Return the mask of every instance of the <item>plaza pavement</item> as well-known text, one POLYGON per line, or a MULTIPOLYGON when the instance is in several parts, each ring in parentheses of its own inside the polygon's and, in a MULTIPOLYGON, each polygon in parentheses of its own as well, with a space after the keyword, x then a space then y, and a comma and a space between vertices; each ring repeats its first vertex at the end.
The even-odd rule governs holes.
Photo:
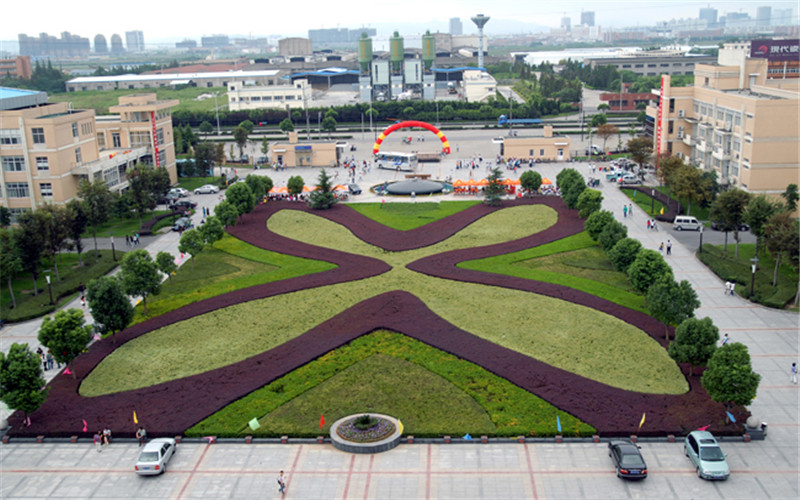
MULTIPOLYGON (((489 499, 532 498, 536 499, 657 498, 797 499, 800 495, 800 458, 798 448, 798 386, 789 382, 789 367, 798 357, 798 315, 754 305, 739 297, 723 295, 724 284, 694 257, 695 246, 688 247, 670 237, 672 229, 661 223, 658 233, 645 229, 645 216, 636 206, 632 216, 622 217, 622 205, 629 202, 614 184, 601 182, 605 205, 645 247, 655 249, 669 238, 673 241, 672 255, 666 256, 678 280, 689 280, 702 301, 697 317, 711 317, 716 325, 734 341, 748 345, 754 368, 762 377, 757 398, 749 409, 769 426, 767 440, 747 443, 729 439, 722 443, 733 473, 727 482, 715 483, 698 480, 679 443, 646 442, 641 445, 651 473, 647 480, 635 483, 616 479, 604 443, 574 442, 499 443, 405 444, 379 455, 349 455, 327 444, 305 443, 279 444, 183 443, 164 477, 140 478, 131 469, 139 450, 135 443, 117 442, 98 454, 91 443, 21 442, 0 445, 0 498, 278 498, 275 477, 282 468, 289 475, 287 498, 432 498, 489 499)), ((455 159, 468 160, 479 153, 491 160, 497 152, 484 132, 449 133, 455 153, 443 163, 422 165, 421 170, 439 177, 469 178, 468 170, 454 170, 455 159)), ((6 326, 0 330, 0 347, 6 352, 12 342, 26 342, 35 349, 40 320, 6 326)), ((281 171, 259 170, 254 173, 271 177, 277 185, 284 185, 290 175, 302 175, 308 184, 315 182, 319 169, 307 168, 281 171)), ((365 192, 353 201, 381 201, 365 188, 399 176, 394 172, 372 170, 359 181, 365 192)), ((170 232, 146 240, 146 249, 153 255, 162 250, 177 255, 178 234, 170 232)), ((565 166, 578 169, 586 178, 590 175, 587 163, 536 165, 536 169, 551 180, 565 166)), ((356 160, 368 159, 372 139, 357 140, 356 160)), ((212 207, 219 199, 212 195, 192 196, 202 206, 212 207)), ((513 173, 504 169, 505 177, 518 177, 524 169, 513 173)), ((475 178, 485 177, 486 169, 473 171, 475 178)), ((387 138, 383 149, 397 149, 387 138)), ((65 307, 81 307, 77 299, 65 307)), ((452 194, 438 199, 455 199, 452 194)))

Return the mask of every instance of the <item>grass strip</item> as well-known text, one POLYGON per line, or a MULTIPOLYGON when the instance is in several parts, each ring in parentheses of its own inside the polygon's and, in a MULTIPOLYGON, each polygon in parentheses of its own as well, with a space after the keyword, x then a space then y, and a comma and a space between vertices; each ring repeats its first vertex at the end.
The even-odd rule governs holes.
POLYGON ((396 203, 355 203, 347 205, 356 211, 369 218, 389 227, 400 230, 411 230, 461 211, 480 203, 480 201, 446 201, 440 202, 396 203))

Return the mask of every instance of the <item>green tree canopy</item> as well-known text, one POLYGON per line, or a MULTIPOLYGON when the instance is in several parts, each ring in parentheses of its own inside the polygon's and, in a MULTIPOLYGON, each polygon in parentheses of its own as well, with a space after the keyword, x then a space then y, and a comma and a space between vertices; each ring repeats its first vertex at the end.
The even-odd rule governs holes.
POLYGON ((800 198, 800 194, 798 194, 798 185, 794 183, 790 183, 787 187, 785 191, 781 195, 784 199, 786 203, 787 209, 790 212, 794 212, 797 208, 797 203, 800 198))
POLYGON ((111 334, 125 329, 133 319, 134 309, 129 298, 124 291, 120 279, 116 276, 102 276, 89 282, 86 296, 90 311, 95 322, 95 329, 102 334, 111 334))
POLYGON ((627 274, 634 288, 638 291, 643 293, 661 278, 673 280, 673 273, 671 268, 658 251, 647 249, 642 249, 637 255, 632 264, 629 266, 627 274))
POLYGON ((330 137, 331 133, 335 132, 337 127, 337 123, 335 119, 331 116, 326 116, 321 123, 321 127, 323 131, 328 132, 330 137))
POLYGON ((679 363, 690 363, 690 375, 692 375, 694 366, 704 366, 716 350, 716 345, 719 340, 719 331, 710 318, 697 319, 692 317, 684 320, 675 330, 675 340, 669 344, 669 356, 679 363))
POLYGON ((44 250, 44 230, 42 227, 42 219, 33 212, 26 211, 18 217, 18 228, 15 234, 14 242, 24 270, 30 273, 33 281, 33 295, 37 297, 38 291, 37 280, 39 276, 40 262, 42 254, 44 250))
POLYGON ((237 210, 239 216, 250 212, 253 210, 255 203, 255 196, 246 182, 237 182, 226 189, 226 198, 237 210))
POLYGON ((651 315, 665 324, 665 332, 666 340, 669 340, 669 333, 668 324, 679 324, 685 320, 694 317, 694 311, 701 305, 697 295, 687 280, 682 280, 679 284, 672 278, 665 278, 657 281, 648 288, 647 295, 647 306, 651 315))
POLYGON ((756 248, 755 255, 758 255, 759 246, 764 236, 764 230, 767 223, 773 215, 780 212, 783 208, 782 204, 773 200, 764 194, 760 194, 751 198, 747 206, 744 217, 746 222, 750 227, 750 231, 756 238, 756 248))
POLYGON ((17 307, 14 291, 12 285, 12 281, 17 273, 23 269, 22 262, 19 256, 19 251, 14 242, 14 233, 9 228, 0 228, 0 276, 5 277, 7 282, 8 288, 12 303, 12 309, 17 307))
POLYGON ((81 198, 88 221, 93 229, 93 237, 95 245, 95 257, 99 256, 97 237, 97 229, 98 225, 108 220, 113 202, 113 197, 103 179, 97 179, 92 182, 82 179, 79 186, 78 195, 81 198))
POLYGON ((240 159, 243 155, 243 150, 248 140, 249 134, 248 129, 240 125, 234 129, 233 133, 234 141, 238 147, 240 159))
POLYGON ((602 205, 603 197, 602 193, 597 190, 587 188, 581 192, 578 198, 577 205, 579 212, 579 217, 585 219, 590 215, 600 210, 602 205))
POLYGON ((199 230, 205 242, 210 245, 219 240, 224 236, 224 229, 218 217, 214 216, 211 216, 206 219, 205 223, 200 226, 199 230))
POLYGON ((496 167, 492 169, 487 177, 488 184, 484 190, 484 203, 485 203, 491 206, 499 206, 502 200, 502 196, 505 192, 505 188, 502 183, 503 179, 501 170, 496 167))
POLYGON ((715 350, 708 362, 708 367, 701 379, 701 383, 711 397, 713 401, 723 403, 729 408, 734 404, 746 406, 751 404, 756 395, 761 377, 752 370, 751 361, 747 347, 740 343, 728 343, 715 350))
POLYGON ((81 236, 85 230, 88 224, 88 218, 83 205, 78 199, 72 199, 66 204, 67 224, 67 235, 71 242, 71 248, 75 250, 78 255, 79 265, 83 265, 82 259, 83 243, 81 236))
POLYGON ((154 168, 150 165, 141 163, 127 170, 127 178, 129 185, 129 189, 126 193, 130 198, 132 207, 136 212, 139 218, 141 224, 145 214, 156 207, 156 203, 161 196, 168 191, 170 184, 169 174, 165 168, 154 168))
POLYGON ((124 292, 131 297, 141 296, 143 304, 143 312, 147 315, 146 306, 146 300, 149 295, 158 295, 160 291, 161 278, 157 266, 145 249, 131 251, 126 254, 121 263, 121 270, 119 274, 124 292))
POLYGON ((190 229, 183 232, 180 239, 178 248, 181 253, 187 253, 191 255, 192 266, 194 266, 194 257, 203 251, 205 244, 203 237, 198 229, 190 229))
POLYGON ((592 213, 586 220, 584 224, 585 230, 594 241, 597 241, 601 232, 603 231, 604 227, 612 221, 614 221, 614 215, 609 211, 604 210, 592 213))
POLYGON ((305 183, 301 176, 291 176, 287 182, 287 189, 289 193, 296 196, 302 193, 303 188, 305 185, 305 183))
POLYGON ((627 227, 623 224, 616 220, 610 220, 603 228, 598 237, 598 242, 605 251, 609 251, 611 249, 621 240, 627 237, 627 227))
MULTIPOLYGON (((38 340, 51 351, 53 356, 57 362, 69 364, 72 369, 72 360, 83 351, 92 337, 92 327, 85 324, 83 312, 79 309, 69 309, 56 312, 55 317, 46 316, 43 320, 38 333, 38 340)), ((73 368, 73 377, 76 377, 73 368)))
POLYGON ((286 133, 294 131, 294 124, 288 117, 280 122, 279 127, 284 133, 286 133))
POLYGON ((640 168, 643 168, 645 164, 649 163, 651 160, 653 152, 653 141, 649 138, 644 137, 640 138, 636 138, 630 139, 627 143, 627 149, 631 156, 632 160, 638 164, 640 168))
POLYGON ((782 255, 786 254, 790 256, 792 252, 796 252, 800 246, 800 234, 797 221, 792 219, 789 212, 782 212, 773 215, 764 227, 764 231, 767 249, 776 261, 773 276, 773 286, 777 286, 777 275, 781 260, 782 255))
POLYGON ((541 185, 542 181, 542 177, 540 173, 532 170, 525 170, 520 177, 520 185, 526 192, 531 193, 536 193, 541 185))
POLYGON ((236 223, 239 215, 238 210, 231 202, 226 199, 217 204, 214 208, 215 215, 219 220, 223 227, 227 227, 234 226, 236 223))
POLYGON ((627 271, 639 252, 642 248, 642 243, 635 239, 626 237, 618 241, 607 253, 609 259, 617 270, 627 273, 627 271))
POLYGON ((42 375, 42 366, 39 356, 35 353, 30 351, 27 344, 12 343, 8 353, 0 352, 0 398, 8 407, 25 413, 28 424, 30 425, 29 415, 41 406, 46 399, 49 388, 42 389, 47 384, 42 375))
MULTIPOLYGON (((709 214, 713 221, 720 223, 725 231, 733 231, 736 244, 736 255, 738 258, 739 242, 739 228, 745 220, 745 214, 750 198, 750 194, 740 189, 733 189, 720 194, 712 204, 709 214)), ((727 236, 725 242, 725 251, 727 251, 727 236)))
POLYGON ((157 253, 155 260, 156 265, 159 271, 167 276, 171 284, 172 275, 177 268, 175 261, 175 257, 170 253, 165 251, 161 251, 157 253))
POLYGON ((307 202, 309 207, 316 209, 327 209, 333 206, 337 201, 332 189, 332 185, 329 177, 324 169, 321 169, 318 178, 317 190, 313 191, 309 194, 307 202))
POLYGON ((53 265, 56 280, 60 281, 60 275, 56 256, 60 252, 68 247, 69 230, 69 217, 65 207, 60 205, 45 204, 35 212, 35 216, 41 218, 41 224, 45 255, 49 256, 53 265))

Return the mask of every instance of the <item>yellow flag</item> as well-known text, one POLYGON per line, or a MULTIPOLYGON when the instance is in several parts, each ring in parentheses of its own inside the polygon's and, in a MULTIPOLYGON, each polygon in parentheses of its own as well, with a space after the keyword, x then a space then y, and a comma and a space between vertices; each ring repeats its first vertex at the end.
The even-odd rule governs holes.
POLYGON ((664 207, 662 207, 660 211, 660 215, 661 213, 663 216, 664 212, 664 207))
POLYGON ((643 425, 645 421, 645 414, 644 412, 639 425, 639 430, 641 430, 641 428, 643 425))
POLYGON ((404 428, 404 427, 401 421, 398 419, 398 429, 400 434, 402 435, 404 428))
POLYGON ((135 424, 137 424, 139 423, 138 420, 135 410, 133 412, 133 420, 135 424))

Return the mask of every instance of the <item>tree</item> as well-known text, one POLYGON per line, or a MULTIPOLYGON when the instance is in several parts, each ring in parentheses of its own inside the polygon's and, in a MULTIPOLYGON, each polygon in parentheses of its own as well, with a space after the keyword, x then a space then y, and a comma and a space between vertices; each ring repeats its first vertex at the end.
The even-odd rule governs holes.
POLYGON ((502 182, 502 171, 496 167, 492 169, 487 177, 488 184, 484 190, 484 203, 485 203, 491 206, 498 206, 501 204, 502 196, 505 192, 505 188, 502 182))
POLYGON ((597 240, 601 247, 606 251, 608 251, 615 246, 617 242, 627 237, 627 227, 615 219, 606 224, 600 233, 597 240))
POLYGON ((781 261, 781 257, 784 253, 789 254, 797 249, 800 244, 800 233, 797 222, 792 220, 790 212, 782 212, 773 215, 764 227, 764 233, 766 240, 767 249, 776 260, 773 276, 773 280, 772 287, 777 286, 777 277, 778 271, 781 261))
POLYGON ((305 184, 301 176, 291 176, 287 182, 287 189, 290 194, 295 195, 299 195, 302 191, 305 184))
POLYGON ((165 168, 155 168, 146 164, 141 163, 127 170, 127 178, 129 186, 127 193, 130 197, 132 206, 139 218, 140 225, 146 212, 155 208, 158 198, 165 193, 166 193, 170 186, 170 181, 168 173, 165 168))
POLYGON ((671 190, 679 200, 687 200, 688 204, 686 212, 690 214, 693 201, 701 202, 712 197, 712 196, 700 171, 696 168, 692 166, 683 164, 672 174, 671 183, 671 190))
POLYGON ((72 199, 66 204, 67 218, 67 235, 72 242, 71 247, 75 249, 78 255, 79 261, 79 265, 83 266, 82 257, 83 245, 81 236, 85 230, 88 224, 88 217, 81 202, 76 199, 72 199))
POLYGON ((761 377, 752 370, 748 348, 742 343, 729 343, 715 350, 708 362, 708 367, 701 379, 701 383, 711 397, 713 401, 723 403, 730 409, 731 405, 736 404, 745 406, 750 405, 755 397, 761 377))
POLYGON ((182 139, 187 152, 198 143, 198 139, 189 124, 186 124, 182 131, 182 139))
POLYGON ((271 179, 267 177, 250 174, 245 178, 245 182, 253 193, 256 201, 261 200, 272 187, 272 183, 271 179), (267 187, 268 183, 270 187, 267 187))
POLYGON ((694 317, 694 311, 701 305, 697 295, 687 280, 682 280, 679 284, 673 278, 662 278, 649 287, 646 298, 647 306, 651 315, 665 324, 665 339, 669 341, 669 331, 667 324, 680 324, 686 319, 694 317))
POLYGON ((255 197, 247 183, 236 182, 226 190, 226 199, 236 207, 237 211, 240 216, 253 210, 255 203, 255 197))
POLYGON ((214 208, 215 215, 219 220, 223 227, 228 227, 233 226, 236 224, 239 214, 237 209, 231 202, 226 199, 219 203, 214 208))
POLYGON ((252 133, 255 127, 255 124, 250 120, 243 120, 238 126, 243 128, 247 131, 248 135, 252 133))
POLYGON ((48 348, 57 362, 69 364, 74 379, 76 377, 75 371, 72 367, 72 362, 85 348, 92 337, 92 327, 84 324, 85 322, 83 311, 75 308, 56 312, 55 317, 46 316, 43 320, 38 333, 38 341, 48 348))
POLYGON ((692 317, 686 319, 676 328, 674 341, 669 344, 669 356, 678 363, 690 363, 690 375, 692 375, 694 366, 702 366, 706 364, 716 349, 716 345, 719 340, 719 331, 710 318, 697 319, 692 317))
POLYGON ((618 241, 611 249, 607 251, 607 256, 617 270, 627 273, 627 271, 639 252, 642 248, 642 243, 635 239, 626 237, 618 241))
POLYGON ((18 217, 18 228, 15 234, 14 242, 18 252, 17 253, 21 260, 24 271, 30 272, 33 282, 33 295, 38 296, 38 289, 37 280, 39 276, 39 269, 41 257, 44 250, 44 241, 41 217, 37 217, 34 212, 28 212, 26 211, 18 217))
POLYGON ((164 251, 159 251, 156 256, 155 261, 158 270, 167 276, 171 284, 172 275, 177 268, 174 256, 168 252, 164 251))
POLYGON ((249 133, 247 129, 241 125, 239 125, 234 129, 233 134, 234 141, 239 149, 239 157, 241 158, 243 155, 243 150, 248 140, 249 133))
POLYGON ((14 233, 10 230, 6 228, 0 228, 0 275, 6 278, 12 303, 12 309, 17 307, 15 296, 12 285, 12 281, 16 274, 23 269, 22 262, 19 256, 18 251, 14 242, 14 233))
POLYGON ((97 238, 97 226, 109 219, 111 206, 113 202, 113 197, 106 184, 102 179, 97 179, 92 182, 82 179, 79 186, 78 195, 82 201, 88 222, 93 227, 93 237, 95 245, 95 258, 99 257, 97 238))
POLYGON ((261 141, 261 145, 260 150, 263 156, 266 158, 269 152, 269 141, 268 141, 266 136, 264 136, 261 141))
POLYGON ((215 162, 216 154, 216 149, 215 145, 204 141, 195 145, 194 152, 195 171, 198 175, 207 176, 212 170, 215 162))
POLYGON ((336 131, 337 123, 335 119, 331 116, 326 116, 321 123, 321 127, 323 131, 328 132, 330 137, 331 133, 336 131))
MULTIPOLYGON (((708 215, 715 221, 721 223, 725 232, 733 230, 736 243, 736 255, 738 258, 739 240, 739 229, 745 218, 745 212, 749 202, 750 194, 740 189, 733 189, 720 194, 712 204, 708 215)), ((725 242, 725 250, 727 253, 727 236, 725 242)))
POLYGON ((161 280, 157 266, 146 250, 141 249, 132 251, 126 254, 121 263, 121 270, 119 274, 124 292, 131 297, 141 296, 143 304, 143 311, 145 315, 147 314, 146 307, 146 298, 150 295, 158 295, 160 292, 160 284, 161 280))
POLYGON ((652 285, 660 279, 665 278, 673 279, 673 273, 671 267, 666 262, 661 254, 654 250, 646 249, 642 249, 628 268, 628 277, 632 284, 635 290, 644 293, 652 285))
POLYGON ((57 254, 68 246, 68 217, 65 207, 49 204, 45 204, 35 212, 35 216, 41 218, 41 225, 44 247, 43 245, 44 254, 50 256, 55 273, 56 280, 60 282, 60 277, 57 260, 57 254))
POLYGON ((28 345, 13 343, 10 348, 8 354, 0 351, 0 398, 9 408, 23 412, 28 425, 30 425, 30 419, 29 415, 39 408, 46 398, 50 388, 44 388, 46 383, 42 375, 42 366, 39 356, 28 349, 28 345))
POLYGON ((586 231, 593 240, 597 241, 600 234, 605 226, 615 219, 613 215, 610 211, 599 211, 591 214, 586 220, 584 227, 586 231))
POLYGON ((295 128, 293 123, 290 119, 286 118, 280 122, 279 127, 284 133, 292 132, 295 128))
POLYGON ((194 257, 203 251, 205 244, 202 234, 196 229, 190 229, 182 233, 179 243, 178 250, 182 253, 189 253, 192 257, 192 270, 194 270, 194 257))
POLYGON ((224 235, 224 229, 218 217, 214 216, 209 216, 204 224, 200 226, 199 230, 205 242, 210 245, 221 239, 224 235))
POLYGON ((782 211, 782 204, 774 201, 765 195, 761 194, 750 199, 745 212, 745 221, 750 227, 750 231, 756 238, 756 246, 755 255, 757 256, 759 252, 759 248, 764 236, 765 225, 774 214, 782 211))
POLYGON ((86 295, 89 308, 95 323, 95 329, 102 334, 113 334, 126 328, 132 321, 134 314, 134 309, 129 298, 124 292, 121 280, 116 276, 102 276, 89 282, 86 295))
POLYGON ((0 206, 0 228, 4 228, 8 227, 11 223, 11 212, 9 208, 4 206, 0 206))
POLYGON ((797 203, 800 198, 800 196, 798 193, 798 185, 794 183, 788 185, 785 192, 781 194, 785 201, 789 212, 794 212, 797 208, 797 203))
POLYGON ((542 177, 540 173, 530 170, 526 170, 520 177, 520 184, 523 189, 528 193, 536 193, 541 185, 542 181, 542 177))
POLYGON ((321 169, 318 180, 317 190, 313 191, 309 194, 307 202, 309 207, 316 209, 327 209, 333 206, 337 201, 332 189, 330 178, 326 173, 325 169, 321 169))
POLYGON ((619 130, 613 124, 604 123, 598 127, 597 134, 598 137, 603 140, 603 152, 607 151, 606 150, 606 144, 608 139, 614 136, 619 134, 619 130))
POLYGON ((600 210, 602 204, 603 196, 600 191, 592 189, 584 189, 578 197, 577 206, 579 213, 579 217, 585 219, 591 214, 600 210))
POLYGON ((199 131, 204 134, 208 134, 213 132, 214 128, 214 127, 211 123, 206 120, 204 120, 199 126, 199 131))
POLYGON ((662 185, 666 185, 671 189, 672 180, 673 174, 685 165, 681 159, 676 156, 668 156, 660 159, 658 162, 658 170, 656 171, 656 175, 662 185))
POLYGON ((573 209, 577 207, 578 196, 586 189, 586 182, 582 175, 577 170, 570 168, 562 170, 556 177, 556 181, 564 201, 568 208, 573 209))
POLYGON ((651 161, 653 150, 653 143, 651 139, 646 137, 636 138, 630 139, 627 143, 627 149, 631 156, 632 160, 636 162, 641 169, 645 167, 643 166, 651 161))
POLYGON ((601 113, 599 114, 593 115, 591 119, 590 126, 594 128, 597 128, 602 125, 607 123, 608 119, 605 113, 601 113))

